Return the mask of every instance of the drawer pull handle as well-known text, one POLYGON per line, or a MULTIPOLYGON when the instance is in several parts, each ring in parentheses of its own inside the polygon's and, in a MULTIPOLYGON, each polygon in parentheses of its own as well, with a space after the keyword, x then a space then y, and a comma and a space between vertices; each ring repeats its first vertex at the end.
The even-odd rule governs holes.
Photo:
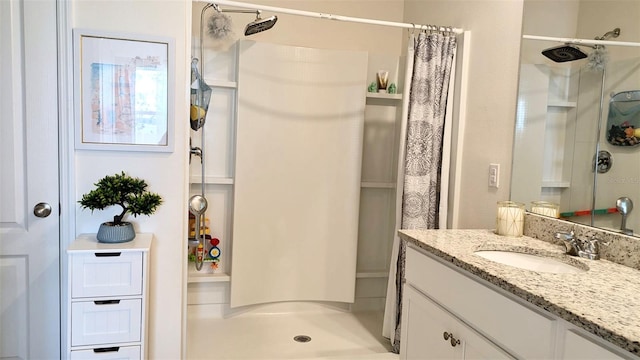
POLYGON ((460 344, 460 340, 459 339, 455 339, 452 333, 449 333, 445 331, 443 334, 444 340, 450 340, 451 346, 454 347, 460 344))
POLYGON ((119 304, 120 300, 97 300, 93 302, 95 303, 93 304, 98 305, 106 305, 115 304, 119 304))
POLYGON ((117 257, 121 255, 121 252, 101 252, 97 253, 94 253, 96 257, 117 257))
POLYGON ((106 348, 99 348, 93 349, 93 352, 96 353, 116 352, 120 351, 119 350, 119 347, 108 347, 106 348))

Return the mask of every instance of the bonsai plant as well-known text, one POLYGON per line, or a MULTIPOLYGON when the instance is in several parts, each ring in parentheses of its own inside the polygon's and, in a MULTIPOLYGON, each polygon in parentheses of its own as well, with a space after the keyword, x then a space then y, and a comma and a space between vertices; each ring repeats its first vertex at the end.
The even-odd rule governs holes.
POLYGON ((82 209, 101 210, 113 205, 118 205, 123 209, 120 213, 114 216, 113 221, 105 222, 101 224, 97 235, 98 241, 102 242, 117 243, 130 241, 135 238, 135 234, 132 224, 123 220, 126 214, 130 213, 135 217, 141 214, 146 215, 150 215, 154 213, 158 206, 162 204, 162 199, 160 195, 147 191, 148 184, 142 179, 131 177, 122 172, 120 174, 108 175, 101 179, 95 184, 96 188, 88 193, 84 194, 79 202, 82 209))

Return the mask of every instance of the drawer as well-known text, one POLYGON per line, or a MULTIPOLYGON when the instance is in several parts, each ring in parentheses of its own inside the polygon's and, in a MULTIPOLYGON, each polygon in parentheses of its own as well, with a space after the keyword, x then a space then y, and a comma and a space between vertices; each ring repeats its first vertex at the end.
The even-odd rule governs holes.
POLYGON ((411 247, 407 247, 405 275, 406 281, 470 325, 499 345, 520 358, 552 358, 555 344, 556 323, 551 317, 515 301, 491 288, 489 283, 485 284, 449 266, 411 247))
POLYGON ((126 346, 122 347, 115 347, 99 348, 88 350, 81 350, 71 351, 70 360, 89 360, 93 359, 106 360, 119 360, 140 359, 141 357, 140 346, 126 346))
POLYGON ((142 294, 142 281, 143 259, 141 252, 98 252, 92 253, 72 254, 71 259, 71 298, 97 297, 106 296, 113 297, 142 294))
POLYGON ((113 300, 73 302, 71 306, 71 346, 86 346, 127 342, 136 342, 141 340, 141 317, 142 310, 141 303, 141 299, 128 299, 126 300, 113 300))

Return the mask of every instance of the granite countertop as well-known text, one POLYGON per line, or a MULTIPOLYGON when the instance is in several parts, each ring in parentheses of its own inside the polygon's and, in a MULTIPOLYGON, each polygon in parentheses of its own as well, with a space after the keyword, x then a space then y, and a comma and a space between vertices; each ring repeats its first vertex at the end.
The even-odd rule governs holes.
POLYGON ((606 260, 591 260, 565 255, 563 247, 527 236, 517 238, 498 236, 491 230, 400 230, 400 237, 456 266, 473 274, 547 311, 636 355, 640 355, 640 271, 635 269, 606 260), (519 252, 544 254, 583 268, 588 268, 587 272, 558 274, 531 271, 505 265, 491 261, 474 254, 477 250, 511 250, 519 252))

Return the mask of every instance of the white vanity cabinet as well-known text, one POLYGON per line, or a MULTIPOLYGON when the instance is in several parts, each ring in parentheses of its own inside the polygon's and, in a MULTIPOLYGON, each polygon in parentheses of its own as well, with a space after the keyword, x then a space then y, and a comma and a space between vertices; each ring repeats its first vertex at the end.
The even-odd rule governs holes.
POLYGON ((67 249, 69 269, 68 314, 68 336, 67 359, 144 359, 148 357, 146 353, 147 334, 149 253, 153 237, 153 234, 137 234, 133 241, 117 244, 98 243, 94 234, 86 234, 78 237, 67 249))
POLYGON ((400 359, 503 359, 507 358, 530 359, 639 359, 610 343, 528 303, 467 272, 448 263, 436 256, 409 244, 406 253, 405 278, 402 313, 400 359), (452 344, 451 335, 456 339, 452 344), (445 331, 448 339, 444 339, 445 331))
POLYGON ((455 338, 459 338, 463 356, 457 358, 478 358, 482 359, 505 358, 553 358, 556 329, 555 321, 550 317, 532 310, 494 291, 420 250, 408 246, 406 256, 405 279, 401 336, 401 346, 406 347, 405 352, 400 351, 401 359, 424 359, 431 358, 432 348, 420 343, 413 333, 419 325, 411 325, 415 321, 421 321, 423 327, 434 327, 428 331, 434 339, 424 340, 438 343, 445 348, 452 348, 451 343, 444 340, 444 332, 452 333, 455 338), (417 302, 423 310, 429 307, 439 310, 440 314, 434 317, 435 309, 423 319, 415 320, 411 318, 417 302), (445 323, 440 319, 449 318, 445 323), (426 346, 422 350, 417 346, 426 346))

